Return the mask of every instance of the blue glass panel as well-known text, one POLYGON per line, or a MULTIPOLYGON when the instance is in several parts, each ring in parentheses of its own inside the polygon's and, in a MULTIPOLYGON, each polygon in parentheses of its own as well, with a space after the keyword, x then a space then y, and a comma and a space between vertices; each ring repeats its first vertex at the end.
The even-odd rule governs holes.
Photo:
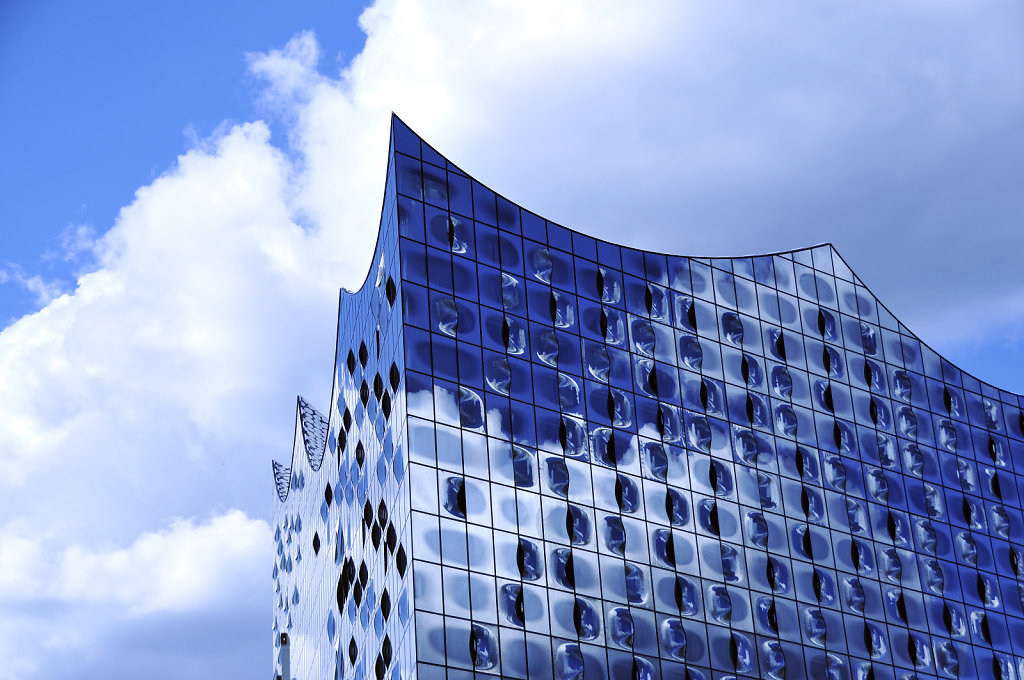
POLYGON ((447 175, 448 189, 449 209, 454 213, 467 217, 473 217, 473 197, 470 180, 466 177, 460 174, 449 172, 447 175))
POLYGON ((521 210, 522 230, 523 236, 541 244, 545 244, 547 240, 545 221, 535 214, 525 210, 521 210))

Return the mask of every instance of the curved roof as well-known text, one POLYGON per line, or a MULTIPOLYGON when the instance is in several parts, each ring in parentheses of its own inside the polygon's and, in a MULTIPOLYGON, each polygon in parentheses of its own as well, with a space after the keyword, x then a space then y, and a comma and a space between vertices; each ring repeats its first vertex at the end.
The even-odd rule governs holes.
MULTIPOLYGON (((456 190, 444 176, 454 177, 471 193, 470 204, 479 193, 495 200, 493 220, 501 230, 505 219, 517 224, 510 229, 565 251, 619 252, 623 267, 641 267, 646 278, 673 287, 673 277, 685 270, 693 283, 703 277, 712 297, 720 295, 713 276, 725 275, 754 289, 769 274, 774 277, 774 258, 791 259, 798 272, 788 284, 795 297, 807 293, 851 318, 868 320, 868 325, 883 330, 899 341, 904 363, 916 372, 980 395, 986 411, 991 407, 1000 414, 999 428, 1006 432, 1012 428, 1015 437, 1024 437, 1024 397, 981 381, 940 355, 899 321, 865 285, 831 243, 758 254, 727 257, 701 257, 642 250, 596 238, 549 221, 498 194, 448 161, 393 114, 386 186, 407 170, 402 167, 402 159, 423 158, 420 178, 424 188, 437 187, 452 193, 456 190), (1017 412, 1013 414, 997 408, 999 402, 1017 412)), ((313 470, 320 468, 326 449, 330 421, 299 397, 299 425, 296 438, 301 434, 306 457, 313 470)), ((383 226, 388 217, 383 211, 374 254, 361 287, 355 292, 342 289, 339 307, 339 340, 342 307, 360 300, 384 283, 371 277, 376 265, 378 274, 384 270, 383 226)), ((292 461, 288 468, 274 461, 273 466, 279 499, 286 500, 294 463, 294 446, 292 461)))

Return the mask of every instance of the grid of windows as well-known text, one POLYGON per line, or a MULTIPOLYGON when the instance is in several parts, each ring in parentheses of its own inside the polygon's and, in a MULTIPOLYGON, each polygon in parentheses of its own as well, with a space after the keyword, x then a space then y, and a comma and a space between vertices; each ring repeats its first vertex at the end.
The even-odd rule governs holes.
MULTIPOLYGON (((749 258, 701 259, 642 252, 569 231, 517 207, 461 172, 394 119, 386 211, 397 224, 377 245, 390 252, 396 367, 401 376, 403 475, 395 491, 406 493, 403 523, 412 583, 408 665, 395 666, 393 677, 460 678, 483 674, 514 678, 792 678, 1017 677, 1024 672, 1024 562, 1019 463, 1024 459, 1022 400, 965 375, 924 345, 881 306, 830 246, 749 258)), ((334 434, 356 392, 338 401, 326 431, 334 434)))

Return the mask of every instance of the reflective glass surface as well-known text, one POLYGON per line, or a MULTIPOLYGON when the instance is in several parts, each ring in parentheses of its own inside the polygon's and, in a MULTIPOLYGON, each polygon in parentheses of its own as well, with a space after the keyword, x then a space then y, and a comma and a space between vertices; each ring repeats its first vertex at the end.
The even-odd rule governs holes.
POLYGON ((281 633, 287 633, 291 677, 388 678, 550 677, 561 678, 1018 678, 1024 671, 1024 528, 1016 466, 1024 461, 1022 400, 961 372, 922 343, 877 301, 831 246, 736 259, 702 259, 651 253, 597 240, 543 220, 491 191, 454 167, 395 118, 382 224, 373 266, 360 292, 342 295, 334 392, 326 417, 300 399, 291 467, 276 464, 275 669, 282 672, 281 633))

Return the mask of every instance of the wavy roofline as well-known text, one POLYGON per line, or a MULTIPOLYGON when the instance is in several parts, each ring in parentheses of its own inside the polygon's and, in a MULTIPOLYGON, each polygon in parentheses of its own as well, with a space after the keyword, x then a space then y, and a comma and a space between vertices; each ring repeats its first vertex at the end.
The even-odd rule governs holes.
MULTIPOLYGON (((439 156, 453 169, 525 212, 549 224, 595 242, 660 257, 705 261, 722 260, 738 260, 789 255, 813 251, 827 246, 849 271, 855 284, 863 287, 879 307, 899 325, 901 333, 905 331, 939 359, 984 387, 988 387, 1002 395, 1008 395, 1017 400, 1017 409, 1021 408, 1024 394, 999 387, 977 376, 949 359, 907 326, 863 280, 831 241, 801 247, 768 252, 733 255, 695 255, 649 250, 591 235, 549 220, 505 196, 463 169, 427 142, 396 114, 392 111, 389 132, 388 164, 381 201, 380 220, 374 247, 362 282, 355 292, 341 287, 339 294, 335 339, 335 355, 332 367, 332 386, 328 401, 332 401, 337 381, 338 342, 340 338, 342 305, 344 300, 362 294, 371 278, 381 249, 387 196, 387 185, 392 173, 393 160, 396 153, 394 133, 396 122, 410 131, 421 143, 439 156)), ((293 436, 292 457, 288 468, 272 460, 280 501, 285 502, 289 495, 295 460, 295 444, 300 433, 303 437, 303 448, 311 468, 318 469, 309 453, 302 418, 296 417, 299 423, 293 436), (287 484, 283 497, 280 492, 278 470, 287 471, 287 484)), ((333 407, 326 418, 330 432, 333 407)), ((329 445, 325 438, 321 464, 329 445)), ((300 409, 297 400, 296 413, 300 409)))
MULTIPOLYGON (((387 186, 391 173, 392 160, 394 156, 394 124, 398 117, 393 112, 389 130, 389 139, 388 160, 381 200, 380 219, 376 238, 364 278, 358 289, 351 291, 343 287, 339 288, 334 345, 335 350, 332 365, 332 383, 327 403, 332 404, 337 382, 338 348, 341 330, 341 313, 344 300, 360 295, 366 289, 382 246, 383 227, 387 197, 387 186)), ((295 467, 295 445, 301 430, 305 428, 299 413, 299 400, 306 401, 301 396, 297 396, 296 411, 298 423, 293 434, 292 452, 288 468, 272 459, 272 466, 278 498, 282 503, 286 502, 291 490, 291 480, 295 467), (281 485, 278 479, 278 470, 287 471, 287 483, 284 487, 284 495, 281 494, 281 485)), ((304 449, 307 461, 314 471, 319 469, 327 453, 334 409, 330 408, 326 417, 328 434, 324 442, 324 449, 320 458, 320 464, 315 467, 306 442, 306 433, 302 431, 304 449)), ((307 401, 308 405, 323 418, 324 416, 307 401)))
POLYGON ((295 468, 295 455, 296 445, 301 434, 304 453, 312 471, 317 471, 321 468, 326 455, 328 446, 326 437, 318 461, 315 453, 310 445, 310 434, 301 413, 303 403, 316 415, 327 422, 327 427, 329 431, 329 419, 324 417, 322 413, 313 407, 309 402, 300 395, 296 397, 296 424, 293 434, 292 454, 288 467, 275 460, 271 460, 277 494, 280 501, 285 502, 290 492, 292 475, 295 468))
POLYGON ((868 286, 835 246, 829 243, 834 255, 839 258, 855 278, 857 283, 865 288, 875 300, 877 305, 893 318, 899 324, 902 329, 906 329, 922 346, 965 376, 971 378, 982 386, 986 386, 1000 393, 1014 397, 1017 401, 1017 409, 1021 408, 1021 402, 1024 398, 1024 394, 1000 387, 977 376, 951 360, 944 354, 936 349, 908 326, 898 315, 894 313, 882 299, 868 286))
POLYGON ((396 120, 408 129, 425 145, 459 172, 520 209, 548 223, 597 242, 663 257, 684 258, 694 260, 732 260, 787 255, 815 250, 827 246, 850 272, 853 278, 852 282, 863 287, 883 310, 920 343, 943 361, 980 384, 1016 398, 1020 409, 1024 393, 1019 393, 999 387, 975 375, 949 359, 907 326, 863 280, 832 242, 828 241, 796 248, 759 253, 732 255, 696 255, 649 250, 622 243, 607 240, 549 220, 505 196, 452 162, 448 157, 429 144, 396 114, 392 112, 392 130, 396 120))

